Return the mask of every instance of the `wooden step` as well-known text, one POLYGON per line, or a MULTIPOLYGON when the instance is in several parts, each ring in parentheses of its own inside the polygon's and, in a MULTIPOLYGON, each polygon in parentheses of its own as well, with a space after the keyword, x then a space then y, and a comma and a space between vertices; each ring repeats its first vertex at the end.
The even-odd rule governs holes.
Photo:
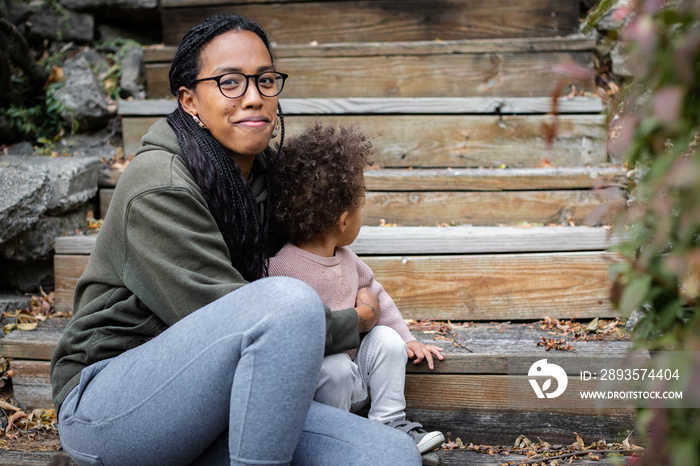
POLYGON ((213 14, 220 12, 238 13, 258 20, 274 42, 281 44, 305 44, 315 41, 321 43, 346 42, 439 40, 489 38, 508 38, 558 36, 575 33, 579 28, 580 2, 567 0, 530 0, 514 3, 508 0, 451 0, 438 2, 429 0, 317 1, 285 0, 273 3, 244 0, 209 0, 205 2, 194 0, 162 0, 163 36, 166 44, 178 44, 186 30, 213 14))
MULTIPOLYGON (((527 459, 525 455, 517 456, 513 453, 508 455, 496 453, 496 457, 488 455, 488 448, 483 451, 470 451, 462 449, 454 450, 440 450, 429 453, 423 456, 423 464, 427 466, 437 465, 446 466, 460 466, 471 465, 475 466, 486 465, 494 465, 495 458, 501 463, 523 459, 527 459)), ((50 465, 77 466, 64 451, 33 451, 11 450, 0 450, 0 466, 41 466, 50 465)), ((585 459, 576 460, 576 466, 616 466, 620 463, 616 458, 608 458, 602 455, 599 460, 585 459)), ((569 444, 576 440, 572 433, 566 440, 569 444)), ((512 440, 505 443, 506 447, 511 446, 512 440)))
MULTIPOLYGON (((551 117, 531 113, 545 113, 551 110, 551 98, 515 99, 466 99, 280 99, 285 115, 285 125, 288 136, 297 133, 314 121, 336 125, 357 126, 370 137, 377 150, 375 165, 381 167, 496 167, 504 165, 510 167, 539 167, 545 159, 555 167, 567 167, 603 164, 607 162, 606 140, 607 136, 599 99, 576 98, 559 100, 558 111, 564 114, 558 118, 557 135, 551 147, 547 147, 541 131, 543 123, 551 122, 551 117), (395 112, 403 114, 386 116, 395 112)), ((170 100, 146 100, 142 101, 120 101, 119 107, 122 123, 125 154, 133 154, 141 144, 141 139, 155 121, 165 116, 175 108, 175 102, 170 100)))
MULTIPOLYGON (((583 80, 555 73, 556 67, 565 63, 573 63, 582 67, 591 67, 595 45, 595 39, 576 36, 545 39, 515 39, 503 40, 495 46, 493 41, 462 41, 463 47, 459 47, 460 43, 418 42, 401 44, 361 43, 337 45, 302 46, 288 45, 275 48, 275 68, 290 75, 283 92, 285 97, 297 98, 380 97, 527 97, 548 96, 555 92, 558 79, 566 79, 560 95, 568 95, 572 84, 580 91, 595 91, 593 75, 583 80)), ((170 97, 168 74, 171 61, 152 61, 155 56, 160 60, 166 55, 160 49, 156 55, 144 54, 147 97, 151 99, 170 97)))
MULTIPOLYGON (((377 226, 387 224, 397 226, 456 226, 533 225, 576 225, 591 226, 610 225, 614 219, 625 207, 625 194, 621 188, 603 190, 469 192, 445 191, 441 192, 399 191, 366 192, 363 210, 363 226, 377 226)), ((108 211, 114 189, 100 189, 100 214, 103 219, 108 211)))
MULTIPOLYGON (((357 255, 381 255, 460 254, 558 252, 591 251, 606 250, 623 239, 604 228, 580 227, 402 227, 381 227, 363 226, 351 247, 357 255)), ((97 235, 56 237, 55 252, 59 255, 90 255, 95 245, 97 235)))
MULTIPOLYGON (((407 363, 406 393, 409 417, 430 426, 449 431, 452 437, 476 443, 512 443, 512 436, 522 433, 547 439, 552 442, 561 441, 578 431, 582 436, 601 435, 609 440, 625 438, 627 429, 634 428, 634 410, 628 403, 618 402, 608 405, 602 416, 597 416, 596 404, 577 400, 578 389, 592 389, 580 381, 578 376, 581 370, 594 371, 620 363, 632 350, 631 341, 608 338, 603 340, 577 341, 570 336, 561 336, 575 348, 575 352, 547 351, 537 344, 543 337, 552 338, 552 332, 542 328, 539 323, 517 324, 499 322, 445 327, 443 322, 440 331, 429 330, 431 324, 411 331, 418 340, 444 348, 444 358, 432 372, 423 364, 417 367, 411 362, 407 363), (543 358, 566 369, 569 376, 569 389, 561 396, 533 409, 529 384, 526 380, 527 370, 533 362, 543 358), (516 434, 512 429, 515 424, 519 430, 516 434)), ((0 339, 0 352, 11 346, 16 356, 11 360, 15 397, 21 403, 46 408, 50 406, 49 361, 42 359, 19 359, 18 354, 40 355, 47 343, 56 341, 68 319, 60 318, 43 332, 45 343, 29 342, 18 330, 0 339)))
MULTIPOLYGON (((370 226, 389 224, 408 226, 435 225, 473 225, 478 226, 528 224, 603 225, 610 224, 616 215, 625 208, 625 171, 619 168, 607 167, 578 168, 486 169, 368 169, 365 178, 367 188, 366 201, 363 210, 363 224, 370 226)), ((112 189, 100 189, 100 216, 104 218, 113 194, 112 189)), ((118 172, 108 177, 115 185, 119 177, 118 172)))
MULTIPOLYGON (((376 115, 352 116, 306 116, 290 115, 285 117, 285 128, 289 136, 297 134, 310 124, 317 121, 338 126, 354 126, 362 130, 372 141, 377 150, 374 163, 381 167, 539 167, 545 160, 557 167, 567 167, 603 164, 607 162, 606 143, 607 138, 602 115, 567 115, 559 117, 557 135, 551 147, 547 146, 542 134, 542 125, 551 121, 549 116, 464 116, 442 115, 406 115, 389 117, 376 115)), ((132 155, 141 144, 141 139, 153 123, 165 115, 157 117, 122 117, 125 153, 132 155)))
MULTIPOLYGON (((590 318, 614 315, 608 298, 610 285, 607 270, 615 256, 604 251, 616 238, 608 238, 602 229, 581 227, 487 228, 450 227, 382 228, 363 227, 353 247, 373 269, 378 280, 395 300, 406 318, 420 319, 483 320, 539 319, 547 315, 559 318, 590 318)), ((56 288, 56 308, 65 312, 71 310, 75 285, 86 265, 94 243, 94 237, 57 238, 54 261, 56 288)))

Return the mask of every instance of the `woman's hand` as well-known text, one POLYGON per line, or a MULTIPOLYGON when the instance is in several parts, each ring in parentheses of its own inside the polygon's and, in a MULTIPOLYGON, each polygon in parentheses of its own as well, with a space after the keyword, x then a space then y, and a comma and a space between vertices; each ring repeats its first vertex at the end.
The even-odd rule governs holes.
POLYGON ((418 341, 412 341, 407 343, 407 352, 409 359, 416 357, 414 364, 419 364, 424 359, 428 361, 428 366, 431 370, 434 369, 433 358, 433 354, 440 360, 444 359, 441 353, 443 349, 433 345, 426 345, 418 341))
POLYGON ((359 332, 364 333, 369 331, 378 323, 381 313, 378 295, 367 288, 363 288, 358 291, 355 309, 358 315, 359 325, 359 332))

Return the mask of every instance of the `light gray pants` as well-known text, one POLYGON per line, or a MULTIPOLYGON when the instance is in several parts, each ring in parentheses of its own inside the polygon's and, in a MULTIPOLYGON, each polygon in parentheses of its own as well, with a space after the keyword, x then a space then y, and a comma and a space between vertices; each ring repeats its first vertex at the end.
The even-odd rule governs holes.
POLYGON ((368 419, 383 423, 405 419, 405 368, 408 357, 405 343, 396 331, 386 326, 376 326, 364 336, 353 361, 345 352, 325 357, 321 366, 319 381, 314 397, 315 401, 347 411, 356 412, 371 401, 368 419))
POLYGON ((59 430, 64 448, 79 465, 116 465, 253 464, 258 465, 299 464, 420 464, 420 455, 410 438, 389 428, 311 401, 323 353, 326 326, 322 304, 311 288, 296 279, 276 277, 256 281, 189 315, 152 340, 114 358, 96 363, 83 370, 80 383, 68 396, 59 414, 59 430))

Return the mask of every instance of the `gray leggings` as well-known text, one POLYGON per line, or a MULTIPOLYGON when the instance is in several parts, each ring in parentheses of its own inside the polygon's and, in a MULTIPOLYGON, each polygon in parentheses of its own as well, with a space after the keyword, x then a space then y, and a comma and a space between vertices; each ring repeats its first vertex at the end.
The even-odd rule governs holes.
POLYGON ((60 411, 59 430, 63 447, 78 464, 97 465, 266 464, 334 465, 355 464, 420 464, 420 456, 412 440, 405 434, 348 413, 312 402, 325 342, 325 320, 321 302, 311 288, 299 281, 282 276, 255 281, 189 315, 152 340, 114 358, 96 363, 83 370, 80 383, 68 396, 60 411))

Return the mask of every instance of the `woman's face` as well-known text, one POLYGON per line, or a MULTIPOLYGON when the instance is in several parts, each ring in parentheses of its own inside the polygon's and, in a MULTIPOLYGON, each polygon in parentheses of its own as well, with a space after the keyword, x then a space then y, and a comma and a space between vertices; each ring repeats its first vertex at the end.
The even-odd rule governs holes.
MULTIPOLYGON (((222 94, 215 79, 198 83, 193 90, 181 88, 180 99, 185 111, 190 114, 195 113, 207 127, 212 135, 237 162, 244 165, 268 146, 275 125, 278 96, 270 98, 261 96, 252 77, 250 78, 246 92, 240 97, 231 100, 222 94)), ((273 70, 271 58, 261 39, 254 32, 233 30, 217 36, 202 48, 200 56, 201 69, 197 79, 212 77, 233 71, 251 75, 273 70)))

